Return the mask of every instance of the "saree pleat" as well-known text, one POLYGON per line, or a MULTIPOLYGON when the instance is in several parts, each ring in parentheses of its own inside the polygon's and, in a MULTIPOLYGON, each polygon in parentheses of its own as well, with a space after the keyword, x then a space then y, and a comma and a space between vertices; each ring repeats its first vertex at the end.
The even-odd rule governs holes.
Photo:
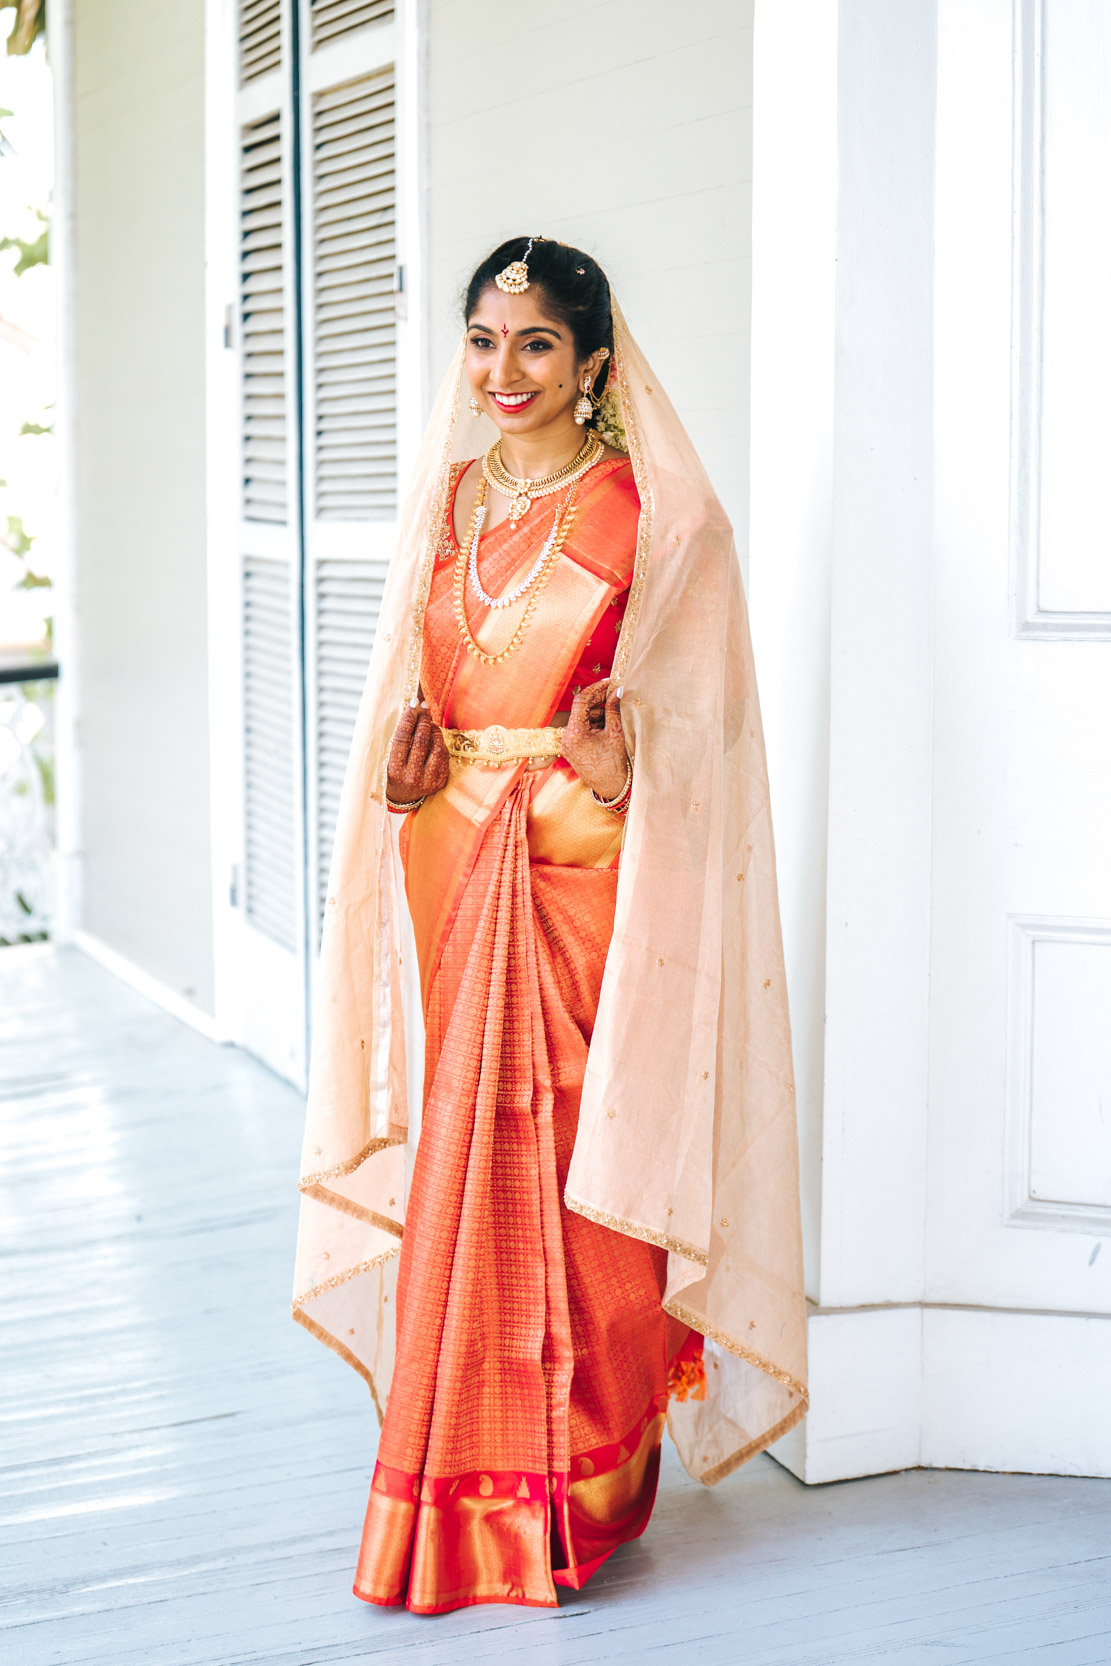
POLYGON ((553 766, 491 785, 488 816, 466 863, 443 850, 453 802, 473 817, 484 786, 445 793, 438 842, 405 841, 409 892, 449 873, 459 876, 446 931, 439 903, 426 914, 438 953, 425 956, 426 1091, 397 1285, 397 1360, 368 1507, 354 1590, 368 1601, 426 1612, 490 1601, 552 1606, 556 1583, 579 1586, 620 1543, 644 1531, 654 1498, 667 1393, 668 1355, 688 1333, 662 1313, 666 1253, 566 1211, 561 1199, 576 1135, 580 1095, 615 909, 617 869, 533 860, 529 830, 560 772, 553 766))

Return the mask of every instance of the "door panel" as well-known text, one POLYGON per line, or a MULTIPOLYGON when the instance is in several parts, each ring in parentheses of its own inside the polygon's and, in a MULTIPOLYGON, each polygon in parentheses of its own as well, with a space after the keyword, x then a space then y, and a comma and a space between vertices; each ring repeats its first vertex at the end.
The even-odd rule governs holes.
POLYGON ((303 310, 305 455, 307 822, 311 964, 319 941, 339 795, 398 522, 398 341, 406 327, 400 317, 401 265, 398 242, 397 27, 374 6, 352 7, 342 16, 350 21, 373 11, 372 27, 353 26, 337 36, 337 7, 316 4, 311 18, 315 47, 307 62, 302 114, 304 231, 303 310))
POLYGON ((291 0, 242 0, 240 11, 240 86, 237 103, 240 161, 238 232, 239 473, 240 479, 239 572, 241 651, 239 692, 241 855, 233 891, 239 912, 236 1038, 281 1073, 299 1081, 305 1072, 303 761, 299 429, 297 402, 296 161, 292 61, 296 46, 291 0))
POLYGON ((1111 614, 1111 523, 1105 478, 1111 427, 1104 392, 1111 369, 1111 335, 1104 289, 1111 244, 1111 16, 1100 0, 989 0, 969 6, 948 0, 939 11, 936 449, 937 523, 934 894, 931 970, 931 1118, 927 1293, 929 1300, 1068 1312, 1111 1312, 1111 1254, 1100 1255, 1102 1236, 1111 1234, 1111 614))

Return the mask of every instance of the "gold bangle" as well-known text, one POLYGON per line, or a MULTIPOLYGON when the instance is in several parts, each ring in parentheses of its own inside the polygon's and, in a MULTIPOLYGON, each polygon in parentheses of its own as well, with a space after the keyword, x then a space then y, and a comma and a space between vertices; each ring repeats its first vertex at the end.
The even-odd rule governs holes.
POLYGON ((385 806, 389 812, 398 815, 408 814, 416 811, 422 806, 426 799, 427 794, 417 800, 402 804, 395 803, 389 799, 388 795, 384 795, 385 806))
POLYGON ((625 782, 617 795, 611 800, 604 800, 591 788, 591 794, 597 804, 611 813, 616 814, 623 814, 627 809, 629 800, 631 796, 632 772, 632 761, 627 757, 627 772, 625 782))

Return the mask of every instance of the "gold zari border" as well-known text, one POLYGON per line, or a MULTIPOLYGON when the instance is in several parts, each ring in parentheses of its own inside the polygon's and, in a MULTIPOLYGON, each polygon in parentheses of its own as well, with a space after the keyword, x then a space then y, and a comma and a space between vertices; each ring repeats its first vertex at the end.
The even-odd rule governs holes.
POLYGON ((404 1229, 401 1223, 329 1190, 323 1186, 301 1187, 303 1194, 353 1217, 372 1225, 400 1239, 404 1236, 404 1229))
POLYGON ((702 1267, 708 1266, 708 1257, 706 1253, 683 1241, 655 1231, 638 1223, 629 1221, 600 1211, 566 1194, 564 1198, 565 1206, 570 1210, 601 1225, 675 1253, 702 1267))
POLYGON ((354 1157, 324 1170, 304 1176, 298 1183, 300 1192, 307 1193, 325 1181, 345 1176, 355 1171, 371 1156, 384 1149, 406 1144, 405 1139, 398 1137, 380 1137, 371 1141, 354 1157))
POLYGON ((779 1439, 798 1423, 808 1410, 809 1396, 807 1387, 785 1371, 711 1324, 703 1317, 673 1298, 662 1304, 667 1313, 785 1386, 798 1397, 797 1404, 777 1423, 699 1477, 702 1484, 712 1486, 779 1439))
POLYGON ((622 354, 619 349, 615 353, 612 367, 616 378, 622 413, 622 420, 635 481, 640 499, 640 511, 634 571, 611 672, 611 681, 616 685, 623 684, 637 624, 647 573, 649 549, 653 537, 654 506, 633 405, 628 395, 628 387, 622 354))
POLYGON ((378 1267, 400 1253, 400 1243, 320 1283, 315 1284, 302 1294, 293 1298, 294 1310, 320 1295, 378 1267))
POLYGON ((379 1400, 372 1375, 366 1365, 343 1343, 304 1311, 304 1304, 320 1294, 337 1287, 384 1264, 401 1251, 398 1245, 333 1277, 321 1284, 316 1285, 303 1295, 294 1297, 292 1304, 292 1318, 325 1346, 335 1353, 357 1372, 366 1382, 369 1388, 380 1427, 385 1415, 379 1400))
POLYGON ((808 1389, 790 1374, 710 1324, 704 1318, 674 1299, 664 1304, 667 1312, 704 1336, 712 1340, 782 1384, 801 1397, 804 1407, 808 1404, 808 1389))
MULTIPOLYGON (((424 617, 442 527, 445 517, 452 477, 452 448, 458 415, 460 383, 464 369, 461 360, 453 389, 444 446, 437 468, 437 477, 427 523, 424 529, 425 547, 417 571, 410 625, 402 703, 409 702, 418 690, 423 654, 424 617)), ((383 766, 383 775, 388 764, 388 756, 383 766)))
MULTIPOLYGON (((780 1421, 758 1438, 747 1443, 698 1478, 700 1483, 709 1487, 713 1486, 786 1434, 800 1421, 807 1411, 807 1403, 800 1402, 780 1421)), ((668 1419, 670 1433, 670 1411, 668 1419)))

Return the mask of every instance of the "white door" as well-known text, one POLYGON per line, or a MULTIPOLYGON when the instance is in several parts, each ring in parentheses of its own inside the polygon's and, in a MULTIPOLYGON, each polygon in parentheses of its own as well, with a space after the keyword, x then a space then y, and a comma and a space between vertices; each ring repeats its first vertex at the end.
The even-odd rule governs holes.
POLYGON ((397 91, 417 75, 413 4, 397 19, 392 0, 239 0, 236 16, 238 72, 234 101, 238 175, 234 199, 234 285, 228 339, 236 354, 236 428, 227 456, 209 454, 214 475, 233 469, 238 538, 211 573, 214 707, 237 740, 226 747, 214 732, 214 842, 217 872, 229 872, 227 899, 217 897, 218 1018, 224 1031, 296 1083, 306 1079, 312 977, 338 797, 397 521, 399 423, 419 424, 423 402, 418 326, 404 320, 409 290, 419 290, 417 216, 399 190, 399 151, 417 161, 412 104, 397 91), (398 400, 398 360, 409 366, 407 399, 398 400))
POLYGON ((389 26, 336 28, 368 12, 389 13, 389 6, 301 0, 312 46, 303 74, 302 165, 305 517, 305 619, 308 906, 311 966, 315 966, 339 796, 397 524, 398 470, 398 352, 405 311, 405 269, 399 253, 398 83, 395 29, 389 26))
POLYGON ((1111 246, 1111 5, 1097 0, 946 0, 939 9, 936 349, 937 554, 929 1198, 927 1212, 927 1291, 936 1346, 949 1356, 938 1376, 980 1395, 991 1412, 971 1424, 925 1398, 924 1454, 927 1462, 1111 1472, 1111 1439, 1103 1426, 1106 1397, 1088 1393, 1111 1330, 1090 1318, 1111 1313, 1111 1049, 1111 246), (959 1309, 996 1309, 990 1325, 959 1309))
POLYGON ((241 0, 239 15, 239 88, 236 96, 239 155, 237 344, 239 352, 239 452, 240 514, 237 567, 242 660, 238 668, 240 853, 229 889, 238 916, 235 1037, 285 1076, 301 1079, 305 1055, 304 763, 302 677, 302 569, 298 333, 295 64, 296 40, 292 0, 241 0))

